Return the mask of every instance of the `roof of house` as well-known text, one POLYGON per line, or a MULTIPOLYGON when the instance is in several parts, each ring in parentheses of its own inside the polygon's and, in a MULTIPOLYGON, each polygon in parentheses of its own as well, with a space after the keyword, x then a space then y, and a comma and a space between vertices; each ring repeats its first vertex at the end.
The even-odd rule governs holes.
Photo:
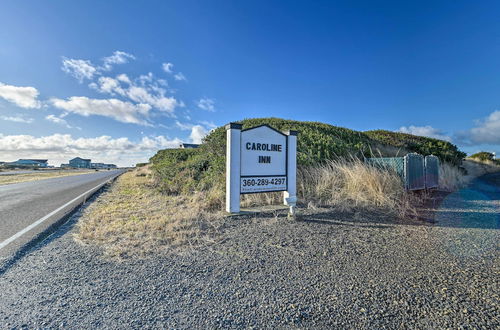
POLYGON ((46 159, 20 159, 17 161, 31 161, 41 163, 46 163, 49 161, 46 159))
POLYGON ((88 161, 89 162, 92 160, 90 159, 84 159, 80 157, 76 157, 72 159, 71 158, 70 162, 76 160, 88 161))
POLYGON ((198 148, 199 146, 199 144, 193 144, 185 143, 181 143, 180 146, 182 148, 198 148))

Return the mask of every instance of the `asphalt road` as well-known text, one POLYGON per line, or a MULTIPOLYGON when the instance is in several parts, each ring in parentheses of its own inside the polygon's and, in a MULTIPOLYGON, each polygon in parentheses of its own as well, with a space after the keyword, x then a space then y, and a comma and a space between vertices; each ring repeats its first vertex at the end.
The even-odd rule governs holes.
POLYGON ((33 237, 46 229, 52 224, 74 208, 78 201, 69 205, 49 218, 40 225, 24 234, 14 241, 3 247, 2 243, 28 226, 66 204, 85 192, 123 172, 121 169, 112 171, 103 171, 87 174, 53 178, 36 181, 19 183, 0 186, 0 259, 8 257, 20 247, 30 241, 33 237))
POLYGON ((499 283, 500 263, 500 174, 483 176, 466 188, 449 195, 434 208, 433 221, 397 220, 383 214, 355 214, 326 209, 304 210, 303 221, 291 221, 271 214, 226 221, 222 235, 216 243, 142 259, 116 260, 105 257, 99 247, 78 244, 72 236, 82 210, 77 211, 68 222, 0 276, 0 329, 48 328, 107 329, 129 328, 133 329, 162 328, 182 329, 247 328, 391 329, 500 329, 499 283))

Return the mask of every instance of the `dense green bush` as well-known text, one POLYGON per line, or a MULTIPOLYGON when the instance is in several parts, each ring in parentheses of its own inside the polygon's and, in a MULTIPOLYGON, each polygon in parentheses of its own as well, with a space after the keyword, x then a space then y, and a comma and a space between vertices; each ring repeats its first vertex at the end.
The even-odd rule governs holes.
POLYGON ((410 134, 393 132, 384 130, 374 130, 365 132, 366 135, 372 139, 378 141, 383 144, 405 149, 409 151, 418 153, 424 155, 424 156, 432 154, 439 157, 443 161, 451 163, 455 165, 460 165, 466 154, 462 152, 454 145, 449 142, 437 139, 426 137, 412 135, 410 134))
POLYGON ((486 152, 482 151, 484 152, 479 152, 474 154, 470 156, 470 158, 475 159, 482 161, 494 161, 494 154, 489 152, 486 152))
MULTIPOLYGON (((370 156, 372 145, 389 145, 403 148, 426 155, 433 154, 448 162, 458 163, 465 155, 449 142, 405 134, 382 131, 373 131, 365 133, 317 122, 306 122, 280 119, 276 118, 258 118, 239 121, 244 129, 266 124, 280 131, 294 130, 299 131, 298 140, 298 165, 312 165, 339 158, 370 156)), ((211 132, 198 149, 169 149, 161 150, 154 156, 150 160, 157 186, 163 191, 170 194, 176 194, 199 190, 207 190, 213 187, 220 187, 223 192, 225 176, 226 131, 224 127, 219 127, 211 132)))

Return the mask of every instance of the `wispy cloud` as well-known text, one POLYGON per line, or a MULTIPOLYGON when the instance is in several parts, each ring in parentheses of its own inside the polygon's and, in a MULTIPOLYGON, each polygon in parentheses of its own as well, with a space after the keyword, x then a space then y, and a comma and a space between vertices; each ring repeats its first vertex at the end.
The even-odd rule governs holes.
POLYGON ((178 73, 174 75, 174 79, 178 81, 187 81, 187 79, 183 73, 181 72, 178 73))
POLYGON ((202 98, 196 102, 196 104, 200 109, 212 112, 216 111, 215 110, 215 100, 210 98, 202 98))
POLYGON ((451 137, 445 134, 442 131, 431 126, 414 126, 412 125, 407 127, 405 126, 400 127, 398 131, 404 133, 420 136, 422 136, 429 137, 446 141, 451 142, 451 137))
POLYGON ((33 122, 35 120, 32 118, 26 118, 19 116, 0 116, 0 120, 1 119, 5 121, 8 121, 20 123, 24 123, 29 124, 33 122))
POLYGON ((114 64, 123 64, 127 63, 130 60, 135 60, 135 56, 131 54, 121 51, 115 51, 112 56, 104 57, 103 60, 103 64, 102 68, 107 71, 111 70, 114 64))
POLYGON ((174 113, 175 108, 184 106, 182 102, 178 101, 175 97, 166 95, 167 91, 163 86, 166 84, 160 80, 155 78, 151 72, 146 75, 142 75, 133 81, 128 76, 124 74, 119 75, 115 78, 107 77, 100 77, 96 82, 89 84, 90 87, 102 93, 106 93, 114 96, 117 95, 124 97, 134 102, 151 105, 151 107, 170 114, 174 113))
POLYGON ((462 143, 468 145, 500 145, 500 110, 496 110, 489 115, 485 118, 481 120, 477 120, 475 127, 465 131, 461 131, 456 134, 456 139, 462 143))
POLYGON ((63 110, 85 116, 95 115, 109 117, 124 123, 131 123, 143 125, 151 125, 147 120, 151 106, 147 104, 134 104, 129 102, 125 102, 117 99, 94 99, 82 96, 78 97, 74 96, 67 99, 62 99, 54 98, 50 99, 51 104, 55 107, 63 110))
POLYGON ((82 82, 87 79, 88 80, 92 80, 96 76, 101 75, 103 71, 110 71, 114 65, 120 64, 124 64, 136 58, 134 55, 121 51, 116 51, 110 56, 102 58, 102 66, 94 65, 91 61, 87 60, 79 59, 74 59, 63 57, 62 66, 62 70, 75 78, 80 82, 82 82))
POLYGON ((167 73, 172 73, 173 71, 173 66, 175 66, 171 63, 163 63, 162 65, 162 69, 167 73))
POLYGON ((72 126, 68 124, 68 122, 64 119, 60 117, 58 117, 52 114, 45 116, 45 119, 54 123, 65 127, 70 129, 72 126))
POLYGON ((162 66, 163 71, 169 74, 173 75, 174 79, 177 81, 187 81, 187 79, 185 75, 181 72, 174 72, 173 68, 175 64, 168 62, 165 63, 163 63, 162 66))
POLYGON ((98 69, 88 60, 74 59, 69 59, 63 56, 62 66, 62 70, 75 78, 80 82, 86 79, 90 80, 98 73, 98 69))
POLYGON ((37 89, 33 87, 24 87, 9 85, 0 82, 0 97, 20 107, 25 108, 41 108, 41 103, 37 100, 39 93, 37 89))

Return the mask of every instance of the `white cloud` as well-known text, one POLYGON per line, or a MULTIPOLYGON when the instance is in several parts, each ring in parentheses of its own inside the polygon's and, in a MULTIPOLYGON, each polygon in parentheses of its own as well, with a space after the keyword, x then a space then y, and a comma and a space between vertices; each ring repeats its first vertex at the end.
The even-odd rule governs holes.
POLYGON ((132 142, 128 138, 124 137, 114 139, 109 136, 103 136, 91 138, 74 138, 68 134, 54 134, 49 136, 37 137, 29 135, 15 135, 5 136, 0 133, 0 151, 2 155, 2 159, 7 161, 22 158, 48 158, 50 163, 56 165, 69 162, 68 160, 77 156, 90 158, 95 162, 99 162, 114 163, 120 166, 131 166, 138 162, 146 162, 158 149, 171 148, 177 148, 182 142, 179 138, 169 139, 164 136, 143 137, 139 142, 132 142))
POLYGON ((111 56, 103 58, 103 69, 107 71, 111 70, 113 65, 116 64, 124 64, 128 62, 130 60, 135 60, 135 56, 131 54, 121 51, 115 51, 111 56))
POLYGON ((7 121, 30 124, 35 120, 32 118, 24 118, 20 116, 0 116, 0 119, 7 121))
POLYGON ((80 97, 74 96, 65 100, 63 99, 53 98, 49 101, 57 108, 84 116, 97 115, 109 117, 124 123, 131 123, 143 125, 150 125, 146 120, 152 107, 147 104, 134 104, 116 99, 93 99, 86 97, 80 97))
POLYGON ((202 139, 208 134, 208 132, 203 126, 199 125, 194 125, 191 129, 190 139, 192 143, 198 144, 202 143, 202 139))
MULTIPOLYGON (((91 114, 96 115, 101 115, 113 118, 122 122, 142 124, 146 125, 149 117, 147 112, 156 114, 160 111, 174 118, 176 108, 185 106, 183 102, 168 94, 175 91, 169 90, 166 80, 156 78, 151 71, 133 79, 123 73, 114 77, 104 76, 103 72, 111 70, 113 65, 126 63, 132 59, 136 59, 133 55, 120 51, 115 51, 112 56, 103 58, 103 66, 94 66, 90 61, 69 59, 64 58, 62 69, 71 74, 81 81, 85 79, 90 79, 89 87, 99 92, 114 97, 108 100, 95 100, 85 97, 72 97, 65 101, 58 98, 51 99, 51 103, 56 107, 87 116, 91 114)), ((173 63, 163 63, 164 70, 173 74, 173 63)), ((185 80, 185 76, 181 72, 174 74, 174 79, 185 80)))
POLYGON ((478 145, 482 144, 489 145, 500 145, 500 110, 496 110, 487 117, 483 119, 476 122, 476 127, 471 128, 470 130, 459 132, 457 134, 457 139, 465 144, 470 145, 478 145))
POLYGON ((162 66, 163 71, 164 71, 169 74, 173 74, 175 80, 180 81, 187 81, 187 79, 185 75, 181 72, 174 73, 173 69, 174 65, 172 63, 168 62, 167 63, 163 63, 162 66))
POLYGON ((97 82, 97 83, 92 82, 94 83, 89 84, 89 88, 90 87, 97 90, 102 93, 108 93, 114 95, 116 94, 123 95, 126 93, 120 85, 120 81, 118 79, 114 79, 110 77, 100 77, 97 82))
POLYGON ((214 99, 206 98, 202 98, 196 103, 199 108, 207 111, 214 112, 215 110, 215 101, 214 99))
POLYGON ((431 126, 414 126, 412 125, 407 127, 403 126, 399 128, 398 132, 410 134, 419 136, 423 136, 437 139, 444 140, 450 142, 451 142, 451 138, 443 133, 441 130, 434 128, 431 126))
POLYGON ((174 79, 178 81, 187 81, 187 79, 183 73, 182 72, 178 72, 178 73, 174 75, 174 79))
POLYGON ((51 114, 51 115, 46 116, 45 119, 59 125, 64 126, 67 128, 71 128, 73 127, 69 125, 66 120, 62 118, 64 116, 58 117, 56 116, 51 114))
POLYGON ((154 95, 148 92, 146 88, 134 86, 131 86, 126 93, 127 97, 136 102, 139 102, 147 104, 159 110, 164 111, 168 113, 173 113, 176 107, 182 105, 173 97, 168 97, 161 93, 158 95, 154 95))
POLYGON ((116 79, 109 77, 101 77, 94 83, 89 84, 90 87, 102 93, 113 95, 119 95, 127 98, 131 101, 144 104, 148 104, 151 107, 169 114, 174 114, 175 108, 183 106, 183 103, 179 101, 172 96, 166 96, 167 89, 163 88, 163 84, 160 80, 156 80, 151 72, 146 75, 142 75, 134 81, 131 81, 129 77, 124 74, 118 75, 116 79))
POLYGON ((129 78, 126 74, 120 74, 117 76, 117 80, 118 80, 125 83, 130 84, 131 84, 131 80, 129 78))
POLYGON ((108 71, 112 69, 113 65, 126 63, 130 60, 136 59, 133 55, 125 52, 120 51, 116 51, 110 56, 102 58, 103 64, 102 66, 96 66, 92 64, 89 60, 75 59, 70 59, 63 56, 62 66, 62 70, 76 78, 79 82, 83 82, 84 79, 92 80, 96 75, 100 75, 102 71, 108 71))
POLYGON ((216 128, 217 127, 213 122, 205 121, 200 121, 198 122, 211 130, 216 128))
POLYGON ((88 60, 70 59, 63 57, 63 63, 62 70, 67 73, 71 75, 81 82, 85 79, 91 80, 98 71, 96 67, 88 60))
POLYGON ((191 130, 194 125, 186 123, 182 123, 178 121, 175 122, 175 123, 177 127, 181 129, 182 130, 191 130))
POLYGON ((195 125, 187 123, 182 123, 178 121, 174 122, 178 128, 182 130, 189 130, 191 131, 190 136, 190 142, 193 143, 198 144, 202 143, 203 138, 209 133, 212 128, 216 128, 214 124, 205 122, 207 125, 204 126, 200 125, 195 125))
POLYGON ((171 63, 163 63, 162 66, 163 70, 167 73, 171 73, 173 72, 172 69, 174 65, 171 63))
POLYGON ((41 104, 37 99, 39 93, 37 89, 33 87, 24 87, 2 84, 4 83, 0 83, 0 98, 2 98, 23 108, 40 108, 41 104))

